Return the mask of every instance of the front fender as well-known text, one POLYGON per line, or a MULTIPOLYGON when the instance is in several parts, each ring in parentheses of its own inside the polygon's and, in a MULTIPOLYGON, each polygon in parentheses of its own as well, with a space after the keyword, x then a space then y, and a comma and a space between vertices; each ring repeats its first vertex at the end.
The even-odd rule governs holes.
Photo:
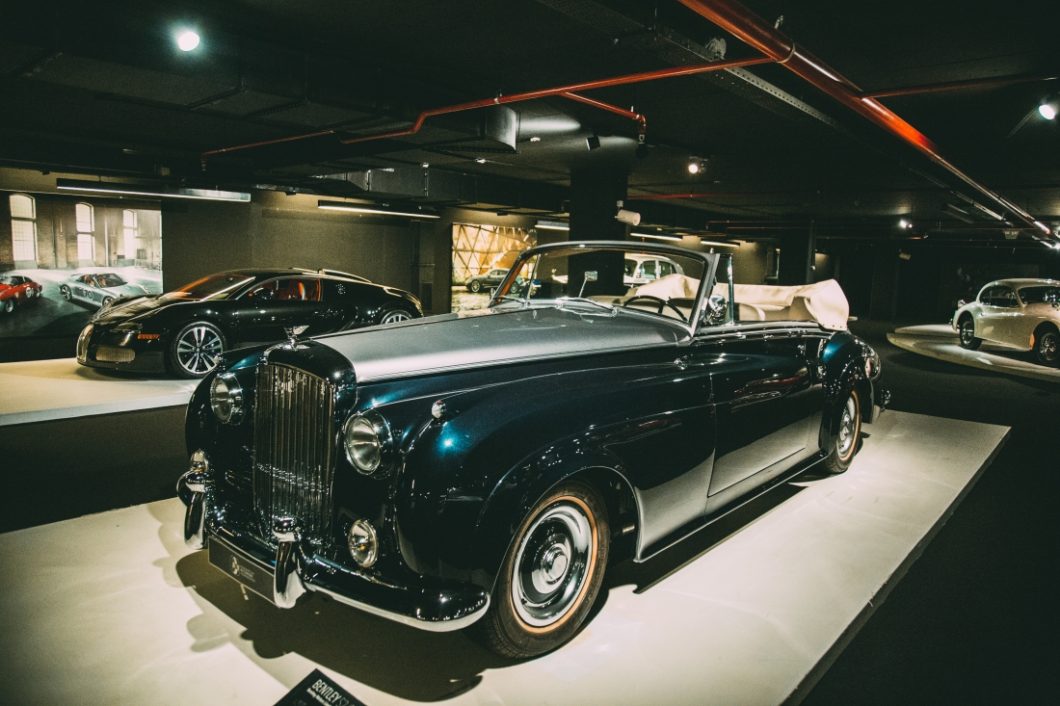
POLYGON ((710 413, 708 379, 692 380, 672 363, 606 371, 570 373, 516 382, 447 398, 448 418, 424 424, 407 451, 404 466, 394 494, 399 547, 406 564, 419 573, 472 582, 489 590, 516 528, 536 502, 556 484, 587 469, 602 474, 627 496, 635 496, 632 488, 652 488, 662 494, 696 468, 708 468, 713 449, 713 417, 710 413))

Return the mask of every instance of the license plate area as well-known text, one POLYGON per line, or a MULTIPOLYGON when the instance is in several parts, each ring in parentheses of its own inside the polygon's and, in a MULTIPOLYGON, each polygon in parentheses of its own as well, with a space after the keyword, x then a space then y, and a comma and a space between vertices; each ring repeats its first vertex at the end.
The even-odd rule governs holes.
POLYGON ((215 536, 211 536, 208 545, 209 562, 221 570, 244 586, 268 601, 273 603, 274 579, 274 573, 271 567, 252 557, 223 540, 215 536))

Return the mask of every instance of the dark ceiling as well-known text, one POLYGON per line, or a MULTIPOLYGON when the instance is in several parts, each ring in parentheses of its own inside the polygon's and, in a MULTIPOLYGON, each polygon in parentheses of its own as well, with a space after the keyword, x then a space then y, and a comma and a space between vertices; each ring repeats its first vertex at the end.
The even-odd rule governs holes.
MULTIPOLYGON (((581 92, 646 118, 645 145, 637 150, 638 123, 626 117, 557 96, 429 118, 415 135, 343 143, 409 128, 422 110, 502 95, 714 60, 759 57, 759 53, 675 1, 585 0, 402 2, 252 0, 172 2, 118 1, 103 3, 25 3, 7 10, 0 31, 0 164, 115 178, 155 179, 195 186, 251 187, 550 215, 564 212, 572 170, 628 171, 629 200, 649 224, 752 235, 811 224, 825 233, 885 235, 902 215, 931 231, 999 241, 1005 227, 1033 231, 1006 212, 1007 226, 975 206, 998 208, 938 165, 776 63, 581 92), (193 53, 177 51, 172 34, 181 26, 195 27, 204 40, 193 53), (706 161, 702 173, 690 176, 686 164, 693 155, 706 161), (206 155, 210 151, 278 140, 282 142, 206 155), (589 152, 585 139, 596 134, 602 146, 589 152)), ((883 90, 917 88, 911 93, 879 99, 933 140, 942 156, 976 181, 1054 228, 1060 228, 1060 125, 1038 117, 1037 105, 1060 94, 1060 51, 1049 3, 886 2, 750 0, 746 6, 870 95, 883 90)))

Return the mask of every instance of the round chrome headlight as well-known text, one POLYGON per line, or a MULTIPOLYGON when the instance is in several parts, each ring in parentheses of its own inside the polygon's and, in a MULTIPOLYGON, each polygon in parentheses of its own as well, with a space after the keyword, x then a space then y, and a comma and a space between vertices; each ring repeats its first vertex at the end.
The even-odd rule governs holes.
POLYGON ((344 446, 346 455, 350 463, 361 473, 368 475, 376 473, 383 464, 384 458, 390 439, 389 428, 382 416, 376 413, 353 415, 344 426, 344 446))
POLYGON ((352 523, 348 535, 348 548, 352 558, 362 568, 372 567, 378 558, 379 547, 377 534, 373 526, 367 520, 357 519, 352 523))
POLYGON ((235 424, 241 420, 243 413, 243 390, 232 373, 222 373, 215 377, 210 387, 210 404, 213 412, 219 421, 226 424, 235 424))

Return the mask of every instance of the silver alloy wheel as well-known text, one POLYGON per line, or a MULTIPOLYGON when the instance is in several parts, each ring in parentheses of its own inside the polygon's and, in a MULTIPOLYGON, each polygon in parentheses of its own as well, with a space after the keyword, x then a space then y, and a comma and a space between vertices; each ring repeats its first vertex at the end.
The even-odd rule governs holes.
POLYGON ((855 442, 855 438, 857 422, 856 416, 858 412, 856 402, 853 395, 849 395, 847 400, 844 406, 839 428, 838 445, 838 453, 840 457, 845 459, 855 442))
POLYGON ((1038 342, 1038 355, 1041 360, 1047 363, 1051 363, 1056 362, 1060 353, 1060 335, 1054 332, 1050 331, 1040 335, 1038 342))
POLYGON ((383 316, 380 323, 384 325, 410 320, 412 318, 410 314, 404 310, 400 309, 396 309, 389 312, 383 316))
POLYGON ((4 301, 2 306, 4 313, 9 313, 13 312, 14 308, 14 299, 8 299, 4 301))
POLYGON ((578 602, 588 577, 590 565, 596 549, 594 532, 585 511, 573 502, 564 500, 547 509, 527 531, 517 553, 512 580, 512 602, 518 617, 528 625, 537 628, 549 626, 561 620, 578 602))
POLYGON ((971 320, 965 319, 960 326, 960 339, 962 344, 967 345, 973 342, 975 337, 974 324, 971 320))
POLYGON ((223 343, 217 331, 211 327, 203 324, 199 324, 188 328, 182 332, 176 343, 175 349, 177 362, 183 370, 190 374, 197 375, 204 375, 215 367, 223 350, 223 343))
POLYGON ((60 290, 61 294, 65 300, 70 301, 72 297, 71 292, 69 288, 64 286, 60 290))

